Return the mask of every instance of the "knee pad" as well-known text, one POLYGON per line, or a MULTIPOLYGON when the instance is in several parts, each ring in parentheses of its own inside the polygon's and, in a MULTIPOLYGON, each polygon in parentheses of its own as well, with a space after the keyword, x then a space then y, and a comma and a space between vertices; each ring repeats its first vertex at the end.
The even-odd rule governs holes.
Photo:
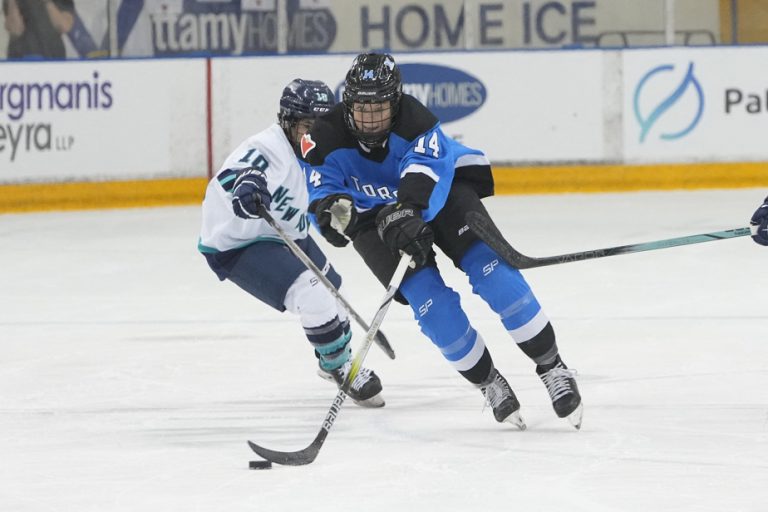
POLYGON ((289 311, 300 316, 302 325, 307 326, 322 325, 338 315, 340 308, 335 297, 331 293, 317 278, 312 271, 307 270, 300 274, 289 288, 284 299, 285 308, 289 311))
POLYGON ((287 310, 299 315, 302 326, 308 339, 317 352, 320 358, 320 366, 327 370, 337 368, 349 359, 351 349, 349 345, 351 333, 346 313, 331 293, 316 277, 311 271, 307 270, 296 279, 287 292, 284 303, 287 310))

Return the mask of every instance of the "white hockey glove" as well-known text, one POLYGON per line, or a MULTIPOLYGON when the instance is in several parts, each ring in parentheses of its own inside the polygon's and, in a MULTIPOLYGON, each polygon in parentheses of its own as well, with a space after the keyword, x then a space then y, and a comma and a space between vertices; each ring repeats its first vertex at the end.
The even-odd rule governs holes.
POLYGON ((328 242, 337 247, 342 247, 347 245, 349 240, 345 235, 354 225, 356 221, 356 212, 352 197, 346 194, 333 194, 320 200, 314 204, 314 210, 321 233, 328 242))

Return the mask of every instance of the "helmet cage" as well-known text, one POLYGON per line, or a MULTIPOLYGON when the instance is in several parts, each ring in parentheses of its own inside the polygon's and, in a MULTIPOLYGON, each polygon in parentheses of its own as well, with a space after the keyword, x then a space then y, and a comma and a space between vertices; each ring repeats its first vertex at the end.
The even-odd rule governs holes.
MULTIPOLYGON (((383 145, 387 138, 396 120, 402 93, 401 75, 399 69, 391 55, 371 53, 358 55, 346 76, 344 93, 342 98, 347 126, 350 131, 359 141, 368 146, 374 147, 383 145), (379 130, 372 131, 356 124, 354 113, 359 112, 366 112, 373 115, 376 119, 375 124, 385 127, 379 130), (389 114, 386 118, 376 114, 386 111, 389 107, 389 114)), ((369 124, 364 120, 362 124, 369 124)))

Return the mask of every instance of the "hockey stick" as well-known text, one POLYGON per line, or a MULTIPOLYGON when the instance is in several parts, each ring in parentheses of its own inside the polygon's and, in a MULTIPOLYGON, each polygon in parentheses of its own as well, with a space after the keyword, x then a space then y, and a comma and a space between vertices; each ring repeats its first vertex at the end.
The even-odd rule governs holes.
MULTIPOLYGON (((314 263, 277 223, 267 210, 261 204, 259 214, 278 234, 297 258, 310 270, 315 274, 317 278, 321 281, 337 300, 341 303, 356 322, 367 332, 370 328, 360 315, 356 312, 330 281, 314 263)), ((381 348, 390 359, 395 359, 395 352, 383 332, 377 332, 375 340, 376 344, 381 348)))
POLYGON ((491 220, 478 212, 468 212, 465 218, 471 230, 476 234, 509 264, 517 269, 526 269, 625 254, 662 249, 679 246, 720 240, 751 235, 748 227, 708 233, 608 248, 591 250, 539 258, 526 256, 514 249, 506 240, 491 220))
POLYGON ((312 463, 316 458, 328 435, 334 423, 347 396, 346 393, 356 376, 367 354, 377 332, 406 272, 411 261, 411 256, 405 255, 401 258, 388 286, 383 299, 361 346, 353 359, 349 373, 345 382, 335 397, 316 437, 309 446, 301 450, 290 452, 272 450, 248 441, 250 448, 264 459, 274 463, 286 465, 304 465, 312 463))

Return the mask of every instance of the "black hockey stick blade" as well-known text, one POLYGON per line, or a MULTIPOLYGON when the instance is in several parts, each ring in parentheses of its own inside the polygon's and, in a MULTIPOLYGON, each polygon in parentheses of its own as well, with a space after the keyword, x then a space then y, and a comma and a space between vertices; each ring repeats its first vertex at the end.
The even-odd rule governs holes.
POLYGON ((334 422, 340 411, 340 409, 347 396, 343 390, 340 390, 336 396, 332 405, 327 414, 320 431, 310 445, 303 449, 298 451, 279 451, 263 447, 248 440, 248 444, 253 451, 266 460, 276 464, 297 466, 310 464, 315 460, 334 422))
POLYGON ((554 256, 537 258, 524 255, 513 248, 505 239, 493 222, 488 218, 478 212, 467 212, 465 219, 470 229, 504 259, 510 265, 519 269, 525 269, 600 258, 617 255, 648 251, 680 246, 747 236, 751 235, 749 227, 738 228, 722 231, 693 235, 636 244, 577 252, 554 256))
POLYGON ((346 393, 354 380, 368 352, 376 334, 402 281, 411 262, 411 256, 403 255, 388 285, 383 299, 361 346, 352 361, 347 379, 337 394, 324 420, 320 430, 310 445, 301 450, 291 452, 272 450, 248 441, 249 447, 264 459, 274 463, 285 465, 304 465, 312 463, 316 458, 337 417, 346 398, 346 393))
POLYGON ((249 440, 248 443, 252 450, 266 460, 276 464, 297 466, 310 464, 315 460, 324 441, 327 436, 327 430, 322 430, 317 436, 310 446, 302 450, 294 452, 283 452, 269 449, 258 445, 249 440))

